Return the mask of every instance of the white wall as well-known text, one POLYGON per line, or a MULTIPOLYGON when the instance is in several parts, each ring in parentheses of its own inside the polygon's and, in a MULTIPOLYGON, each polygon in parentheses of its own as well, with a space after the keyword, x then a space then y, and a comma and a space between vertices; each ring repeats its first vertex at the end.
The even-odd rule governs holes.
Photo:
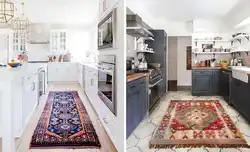
POLYGON ((177 44, 178 46, 177 41, 177 37, 168 37, 168 57, 167 61, 168 67, 168 80, 177 80, 177 44))
POLYGON ((221 33, 230 32, 230 30, 231 30, 223 20, 219 19, 195 19, 197 20, 193 20, 193 33, 221 33))
POLYGON ((190 37, 178 37, 177 42, 177 75, 177 86, 191 86, 192 82, 191 75, 191 70, 186 70, 186 47, 192 45, 192 38, 190 37))
MULTIPOLYGON (((115 49, 100 51, 99 52, 100 55, 116 55, 116 74, 115 72, 116 90, 117 110, 116 122, 115 127, 116 125, 116 130, 109 130, 116 134, 115 135, 115 140, 112 141, 119 152, 125 151, 124 150, 124 143, 125 135, 124 137, 125 130, 124 132, 125 128, 124 119, 125 121, 124 107, 126 107, 125 97, 126 97, 124 93, 125 92, 126 84, 126 77, 125 68, 126 70, 125 64, 126 62, 125 57, 126 43, 124 37, 126 36, 126 32, 125 28, 126 24, 125 19, 125 9, 124 0, 118 0, 117 9, 117 15, 116 19, 117 19, 116 23, 117 23, 116 27, 117 27, 116 31, 116 35, 117 39, 116 44, 117 45, 115 49)), ((94 43, 96 47, 97 45, 97 31, 95 34, 95 38, 94 43)))

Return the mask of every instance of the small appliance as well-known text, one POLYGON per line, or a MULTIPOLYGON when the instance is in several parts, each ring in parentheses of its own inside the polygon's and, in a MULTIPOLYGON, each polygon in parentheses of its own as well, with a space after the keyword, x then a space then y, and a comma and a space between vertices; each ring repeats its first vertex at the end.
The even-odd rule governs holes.
POLYGON ((98 50, 106 49, 110 48, 114 48, 115 46, 115 32, 116 26, 115 28, 116 22, 116 9, 115 9, 109 13, 98 25, 98 50))

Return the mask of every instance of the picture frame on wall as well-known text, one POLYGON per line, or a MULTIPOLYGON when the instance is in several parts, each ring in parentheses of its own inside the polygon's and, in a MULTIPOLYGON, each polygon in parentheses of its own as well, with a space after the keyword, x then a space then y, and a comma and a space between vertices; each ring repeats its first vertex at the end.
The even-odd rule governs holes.
POLYGON ((191 46, 187 46, 186 49, 186 69, 188 70, 192 70, 192 47, 191 46))

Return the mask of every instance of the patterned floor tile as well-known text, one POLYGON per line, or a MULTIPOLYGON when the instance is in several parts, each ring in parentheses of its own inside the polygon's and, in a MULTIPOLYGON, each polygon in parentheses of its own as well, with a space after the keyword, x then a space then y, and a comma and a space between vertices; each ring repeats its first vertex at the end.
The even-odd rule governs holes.
POLYGON ((127 149, 127 152, 143 152, 138 148, 140 147, 134 147, 127 149))
POLYGON ((241 150, 240 149, 232 148, 224 148, 223 150, 222 148, 220 152, 241 152, 241 150))
POLYGON ((152 134, 156 128, 156 126, 151 123, 143 123, 145 124, 141 124, 135 129, 134 134, 136 137, 142 139, 152 134))
POLYGON ((240 129, 241 132, 245 135, 250 137, 250 127, 247 123, 241 122, 237 122, 236 127, 240 129))
POLYGON ((193 96, 192 97, 191 92, 185 91, 179 91, 177 92, 170 92, 161 99, 159 104, 153 110, 150 114, 148 119, 144 120, 136 129, 134 132, 135 137, 129 137, 127 143, 128 147, 127 152, 250 152, 250 149, 240 148, 242 149, 228 148, 223 149, 217 148, 188 148, 166 149, 150 149, 148 148, 148 144, 151 138, 152 134, 160 122, 166 111, 171 100, 220 100, 221 105, 222 105, 228 114, 235 123, 236 121, 236 125, 240 130, 250 146, 250 127, 247 122, 233 107, 228 105, 228 104, 222 97, 218 96, 209 96, 201 97, 193 96))
POLYGON ((142 152, 147 151, 149 150, 149 141, 151 140, 152 136, 151 135, 142 139, 138 142, 137 147, 140 147, 141 151, 144 151, 142 152))
POLYGON ((133 134, 127 139, 126 144, 126 148, 128 149, 132 147, 136 146, 136 145, 139 141, 138 137, 137 139, 136 136, 133 134))

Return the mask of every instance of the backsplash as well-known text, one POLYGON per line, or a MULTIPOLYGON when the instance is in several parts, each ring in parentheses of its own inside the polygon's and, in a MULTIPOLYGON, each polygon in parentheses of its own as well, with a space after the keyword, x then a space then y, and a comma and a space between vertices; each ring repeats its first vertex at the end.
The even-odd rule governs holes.
POLYGON ((195 64, 195 60, 199 62, 201 61, 208 60, 215 58, 217 63, 219 63, 219 61, 224 60, 225 60, 229 61, 231 57, 231 55, 229 54, 219 54, 218 56, 218 54, 214 56, 213 54, 197 54, 197 57, 194 53, 192 56, 192 63, 193 67, 195 64))

